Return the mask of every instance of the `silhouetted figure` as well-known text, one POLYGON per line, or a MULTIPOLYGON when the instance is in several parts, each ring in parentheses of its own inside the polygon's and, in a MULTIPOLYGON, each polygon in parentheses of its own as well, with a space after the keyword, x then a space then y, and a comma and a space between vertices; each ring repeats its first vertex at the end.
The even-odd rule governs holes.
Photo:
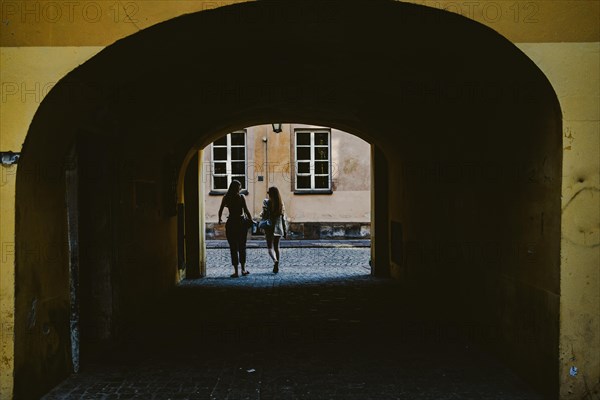
POLYGON ((231 254, 232 264, 234 268, 234 273, 230 275, 233 279, 238 277, 238 261, 241 265, 242 275, 246 275, 250 273, 245 269, 246 257, 246 244, 248 228, 243 219, 244 213, 248 219, 252 219, 246 204, 245 197, 240 193, 241 185, 239 181, 233 180, 230 185, 226 194, 222 200, 218 214, 219 224, 222 224, 222 214, 224 207, 228 207, 229 213, 225 228, 226 228, 226 235, 229 245, 231 254))
POLYGON ((279 243, 282 236, 286 239, 287 233, 285 219, 285 209, 278 188, 274 186, 269 188, 267 192, 268 198, 263 201, 263 210, 260 217, 264 220, 268 220, 271 222, 271 226, 265 229, 265 233, 269 255, 274 262, 273 273, 278 273, 279 269, 280 255, 279 243))

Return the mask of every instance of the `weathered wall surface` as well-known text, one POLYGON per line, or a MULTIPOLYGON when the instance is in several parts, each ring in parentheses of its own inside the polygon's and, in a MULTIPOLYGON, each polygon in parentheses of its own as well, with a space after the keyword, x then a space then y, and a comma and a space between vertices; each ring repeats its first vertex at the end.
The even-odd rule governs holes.
POLYGON ((578 399, 583 395, 582 391, 593 390, 600 380, 600 158, 600 97, 598 91, 600 87, 600 43, 568 43, 522 44, 518 45, 538 66, 552 83, 561 104, 563 119, 562 222, 561 248, 560 355, 561 398, 578 399), (574 366, 577 372, 571 370, 574 366))
MULTIPOLYGON (((546 74, 560 101, 564 119, 564 133, 561 246, 560 325, 560 369, 561 397, 568 399, 579 399, 600 380, 598 353, 600 346, 598 331, 599 320, 598 235, 598 163, 598 49, 600 37, 597 19, 600 3, 595 1, 482 2, 414 1, 418 3, 457 12, 491 27, 520 47, 546 74), (576 377, 568 374, 572 365, 580 369, 576 377)), ((1 4, 3 22, 0 28, 2 101, 0 105, 0 151, 19 151, 39 102, 52 83, 114 41, 172 17, 224 5, 224 2, 189 1, 148 1, 119 4, 108 2, 86 2, 69 5, 48 1, 24 2, 3 0, 1 4), (58 15, 54 4, 64 7, 58 15)), ((18 167, 0 167, 2 178, 0 185, 0 227, 2 250, 0 277, 1 366, 0 385, 2 396, 11 398, 12 384, 14 305, 14 259, 18 251, 14 249, 15 221, 15 172, 18 167)), ((416 224, 416 216, 409 213, 395 214, 402 207, 393 203, 390 212, 406 226, 416 224)), ((67 293, 57 285, 56 292, 46 294, 64 300, 67 293)), ((408 187, 400 184, 396 189, 400 200, 408 187)), ((30 236, 33 247, 41 236, 47 236, 50 232, 40 232, 40 237, 30 236)), ((397 165, 390 173, 403 174, 401 166, 397 165)), ((50 291, 54 290, 52 283, 56 276, 48 275, 50 291)), ((552 297, 557 291, 541 290, 552 297)), ((141 221, 138 228, 142 229, 148 225, 141 221)), ((173 80, 165 79, 165 85, 173 84, 173 80)), ((402 275, 397 266, 394 274, 402 275)), ((158 246, 166 245, 156 240, 158 246)))
MULTIPOLYGON (((531 82, 532 86, 525 97, 500 96, 480 110, 473 104, 474 115, 467 121, 457 121, 449 111, 441 112, 428 129, 415 127, 420 133, 403 144, 407 149, 401 156, 401 165, 392 176, 392 193, 398 196, 398 209, 390 209, 391 219, 402 224, 404 240, 401 244, 392 239, 392 246, 402 245, 403 249, 400 260, 395 261, 394 276, 404 277, 422 289, 423 300, 454 322, 462 321, 461 328, 495 350, 516 370, 549 396, 557 392, 559 284, 559 265, 561 153, 560 117, 553 94, 538 83, 531 82), (445 132, 432 143, 422 139, 437 131, 445 132)), ((512 93, 524 83, 518 83, 506 93, 512 93)), ((486 103, 485 95, 478 100, 486 103)))
MULTIPOLYGON (((102 47, 3 47, 0 51, 1 68, 0 77, 2 88, 0 104, 0 150, 19 152, 33 117, 43 98, 60 79, 78 65, 83 63, 100 51, 102 47), (52 60, 52 63, 43 63, 39 60, 52 60)), ((14 356, 14 320, 15 304, 14 295, 15 279, 15 257, 20 250, 22 256, 39 256, 42 261, 51 263, 56 260, 56 246, 66 245, 66 242, 59 240, 51 246, 39 238, 31 237, 18 251, 15 247, 15 191, 18 165, 0 167, 1 177, 0 186, 1 224, 0 295, 1 302, 0 315, 2 329, 0 355, 2 362, 0 377, 0 398, 10 398, 12 392, 14 356)), ((48 176, 42 166, 26 171, 19 171, 27 175, 28 179, 41 182, 52 181, 55 177, 48 176)), ((68 294, 63 291, 58 295, 63 302, 68 300, 68 294)), ((50 282, 58 280, 60 276, 50 275, 48 285, 53 286, 50 282)), ((43 322, 39 322, 37 328, 39 330, 43 322)))
POLYGON ((12 391, 14 358, 14 284, 15 272, 14 267, 15 255, 14 232, 15 211, 14 207, 15 185, 8 185, 8 177, 16 174, 16 166, 8 167, 2 166, 0 170, 2 174, 0 188, 0 242, 2 247, 0 251, 1 256, 0 263, 0 361, 0 394, 11 396, 12 391))
MULTIPOLYGON (((122 38, 161 22, 186 14, 244 2, 235 0, 219 1, 191 0, 173 2, 169 0, 114 2, 108 1, 96 2, 92 1, 65 3, 44 0, 27 3, 20 1, 2 0, 2 18, 8 22, 2 30, 1 47, 28 46, 106 46, 122 38)), ((559 1, 504 2, 484 0, 474 2, 447 0, 413 0, 408 2, 456 13, 491 27, 514 43, 533 42, 588 42, 598 38, 599 30, 597 19, 600 6, 596 1, 565 0, 559 1)), ((311 7, 306 6, 304 14, 297 15, 302 18, 313 12, 311 7)), ((334 2, 322 2, 323 9, 333 6, 334 2)), ((247 16, 242 10, 239 15, 240 20, 247 16)), ((278 17, 273 13, 272 18, 278 17)))
MULTIPOLYGON (((331 129, 331 138, 333 194, 318 194, 298 195, 293 192, 293 160, 293 134, 296 129, 310 128, 310 125, 292 124, 282 124, 283 132, 275 134, 270 125, 265 125, 247 128, 248 186, 247 203, 250 211, 257 219, 262 210, 262 202, 269 186, 277 186, 282 196, 290 222, 315 222, 370 223, 370 145, 358 137, 336 129, 331 129), (269 166, 269 172, 265 166, 267 162, 269 166), (264 180, 258 181, 259 175, 264 180), (262 138, 267 138, 266 144, 262 138), (265 159, 266 151, 268 160, 265 159)), ((203 180, 205 181, 206 205, 206 222, 213 223, 218 222, 218 211, 222 195, 209 195, 211 188, 210 172, 211 156, 209 147, 205 150, 203 180)))
POLYGON ((153 135, 140 141, 140 135, 147 135, 150 129, 139 130, 119 123, 110 112, 94 103, 95 115, 84 123, 85 96, 74 98, 52 97, 40 107, 45 123, 33 122, 31 130, 42 129, 37 147, 26 142, 23 156, 19 161, 20 172, 17 177, 17 196, 24 200, 17 202, 16 251, 14 350, 14 394, 16 398, 37 398, 71 373, 69 249, 67 245, 67 234, 65 202, 65 149, 75 147, 79 158, 79 276, 80 340, 83 360, 114 342, 135 319, 142 307, 146 307, 175 284, 176 263, 175 220, 170 204, 175 205, 175 192, 170 193, 170 185, 177 172, 177 165, 168 166, 168 147, 153 135))

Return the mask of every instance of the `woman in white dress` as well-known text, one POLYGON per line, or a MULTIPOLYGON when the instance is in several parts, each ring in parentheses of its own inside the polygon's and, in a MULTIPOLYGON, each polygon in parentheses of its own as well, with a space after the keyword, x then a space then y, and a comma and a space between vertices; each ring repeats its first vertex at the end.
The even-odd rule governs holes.
POLYGON ((260 217, 264 220, 270 220, 271 224, 271 227, 265 229, 265 233, 269 255, 272 259, 274 263, 273 269, 273 273, 278 273, 279 269, 280 255, 280 250, 279 245, 281 237, 287 238, 285 218, 285 208, 281 199, 280 193, 277 187, 274 186, 269 188, 267 192, 268 198, 263 201, 263 210, 260 217))

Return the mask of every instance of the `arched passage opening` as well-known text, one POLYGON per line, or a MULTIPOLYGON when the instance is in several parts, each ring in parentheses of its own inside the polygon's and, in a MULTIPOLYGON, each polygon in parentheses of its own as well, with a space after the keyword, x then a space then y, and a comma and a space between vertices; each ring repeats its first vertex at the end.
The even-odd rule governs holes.
POLYGON ((81 333, 96 341, 115 340, 146 301, 165 295, 177 280, 177 174, 190 149, 237 128, 272 121, 297 121, 336 127, 357 134, 375 146, 374 169, 377 216, 374 262, 386 273, 411 285, 421 300, 441 309, 460 322, 486 328, 493 337, 491 343, 523 377, 549 394, 558 392, 558 324, 561 158, 561 119, 557 99, 544 75, 519 50, 492 30, 459 16, 409 4, 363 1, 350 4, 301 2, 243 4, 185 16, 158 25, 116 43, 64 78, 47 96, 35 116, 26 139, 17 176, 15 366, 15 394, 23 398, 41 394, 66 376, 72 368, 70 272, 74 264, 90 285, 81 295, 81 333), (72 163, 66 163, 76 148, 79 189, 85 194, 78 205, 78 257, 74 259, 65 199, 72 163), (387 173, 378 173, 378 162, 388 160, 387 173))
MULTIPOLYGON (((279 187, 285 206, 289 242, 283 242, 284 247, 345 246, 370 247, 372 227, 378 210, 370 204, 375 191, 374 170, 371 166, 372 153, 381 151, 359 137, 339 129, 308 124, 281 124, 282 132, 272 132, 271 124, 246 127, 220 137, 205 147, 192 148, 179 172, 178 190, 179 208, 185 217, 178 220, 178 264, 185 277, 191 279, 208 276, 207 264, 215 265, 207 259, 206 239, 212 248, 224 245, 226 237, 224 224, 218 224, 217 211, 229 183, 234 179, 242 182, 242 192, 246 197, 247 206, 255 221, 259 221, 262 210, 262 201, 269 186, 279 187)), ((389 267, 382 261, 373 269, 374 249, 370 257, 365 259, 363 267, 375 276, 389 276, 389 267)), ((247 234, 252 247, 263 247, 265 240, 264 231, 247 234)), ((383 156, 379 156, 378 176, 386 175, 387 162, 383 156)), ((385 200, 378 197, 380 212, 388 208, 382 206, 385 200)), ((223 222, 229 214, 225 210, 223 222)))

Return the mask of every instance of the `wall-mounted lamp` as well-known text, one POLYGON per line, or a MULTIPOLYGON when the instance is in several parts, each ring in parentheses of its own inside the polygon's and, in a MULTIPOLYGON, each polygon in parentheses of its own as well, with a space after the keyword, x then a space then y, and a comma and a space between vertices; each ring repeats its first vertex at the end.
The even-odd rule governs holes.
POLYGON ((273 130, 275 133, 279 133, 282 132, 282 123, 273 123, 272 126, 273 130))
POLYGON ((10 165, 17 164, 18 161, 20 157, 20 153, 15 153, 11 151, 7 151, 9 152, 0 152, 0 156, 1 164, 4 165, 10 165))

